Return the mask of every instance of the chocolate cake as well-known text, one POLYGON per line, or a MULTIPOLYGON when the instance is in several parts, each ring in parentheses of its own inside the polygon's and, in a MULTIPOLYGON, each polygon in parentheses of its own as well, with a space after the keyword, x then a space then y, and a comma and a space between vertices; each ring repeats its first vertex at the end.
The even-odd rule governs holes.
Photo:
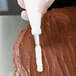
POLYGON ((67 7, 65 8, 61 8, 53 9, 50 11, 49 11, 43 16, 42 21, 41 27, 42 31, 42 34, 40 36, 40 44, 42 49, 42 53, 43 69, 44 67, 43 72, 37 72, 37 68, 35 54, 35 46, 34 39, 31 33, 31 28, 29 24, 24 30, 22 30, 17 39, 14 45, 13 50, 14 50, 13 53, 13 63, 14 69, 15 71, 14 76, 76 76, 76 7, 67 7))

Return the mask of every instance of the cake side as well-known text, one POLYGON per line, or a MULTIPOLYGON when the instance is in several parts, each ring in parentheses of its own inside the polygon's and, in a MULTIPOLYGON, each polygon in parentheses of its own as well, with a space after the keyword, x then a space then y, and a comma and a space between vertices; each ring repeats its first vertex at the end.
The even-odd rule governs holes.
MULTIPOLYGON (((13 65, 15 72, 14 71, 14 76, 20 76, 22 72, 23 73, 24 73, 24 69, 21 69, 24 67, 20 64, 21 62, 20 63, 20 59, 19 55, 20 57, 19 52, 20 51, 19 46, 25 33, 26 33, 30 26, 29 24, 26 28, 21 31, 17 38, 15 43, 13 47, 13 65)), ((22 76, 24 76, 23 74, 22 76)))
POLYGON ((44 67, 43 72, 37 72, 37 68, 35 56, 35 45, 33 37, 31 34, 31 27, 29 26, 26 27, 19 35, 16 41, 13 50, 14 48, 13 58, 13 62, 15 71, 15 75, 13 76, 75 76, 76 74, 76 47, 75 49, 76 43, 76 35, 75 37, 76 29, 75 31, 76 25, 75 27, 76 23, 76 19, 75 21, 76 15, 76 7, 70 7, 66 8, 54 9, 46 13, 42 19, 41 30, 42 28, 42 33, 40 37, 40 44, 42 48, 42 52, 43 66, 44 67))

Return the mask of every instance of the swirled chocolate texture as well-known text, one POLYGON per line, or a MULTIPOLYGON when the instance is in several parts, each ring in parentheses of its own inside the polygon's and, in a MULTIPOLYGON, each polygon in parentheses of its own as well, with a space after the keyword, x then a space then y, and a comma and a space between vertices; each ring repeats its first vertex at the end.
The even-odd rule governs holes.
POLYGON ((37 68, 35 54, 35 46, 34 39, 31 33, 31 28, 29 24, 24 30, 22 30, 17 39, 14 45, 13 50, 14 50, 13 53, 13 63, 14 69, 15 71, 14 76, 76 76, 76 7, 67 7, 65 8, 61 8, 53 9, 45 14, 42 19, 41 28, 42 30, 42 34, 40 36, 40 43, 42 50, 42 54, 43 68, 43 72, 37 72, 37 68))

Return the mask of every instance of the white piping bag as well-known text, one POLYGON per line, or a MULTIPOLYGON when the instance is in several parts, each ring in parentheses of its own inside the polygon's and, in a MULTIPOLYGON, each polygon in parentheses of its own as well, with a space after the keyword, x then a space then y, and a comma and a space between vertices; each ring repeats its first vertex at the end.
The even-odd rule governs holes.
POLYGON ((32 30, 31 30, 33 37, 34 35, 35 43, 35 48, 36 58, 37 70, 38 72, 42 72, 43 70, 42 57, 41 48, 39 38, 40 33, 41 35, 41 27, 40 29, 41 25, 41 13, 39 11, 39 6, 40 0, 24 0, 25 6, 26 6, 26 10, 28 15, 29 20, 32 30))

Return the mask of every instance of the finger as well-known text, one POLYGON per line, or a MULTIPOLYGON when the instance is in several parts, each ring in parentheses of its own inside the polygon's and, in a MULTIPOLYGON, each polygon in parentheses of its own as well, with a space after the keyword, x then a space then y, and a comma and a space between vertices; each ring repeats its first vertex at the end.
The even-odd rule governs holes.
POLYGON ((25 7, 24 0, 17 0, 17 1, 21 8, 25 9, 25 7))
POLYGON ((55 0, 49 0, 48 3, 47 9, 52 5, 55 0))
POLYGON ((26 11, 22 11, 21 14, 21 18, 24 20, 29 21, 27 14, 27 12, 26 11))
POLYGON ((45 1, 41 1, 39 6, 39 10, 42 14, 44 12, 46 5, 46 1, 44 0, 45 1))
POLYGON ((45 9, 42 13, 42 16, 48 11, 46 10, 45 9))
POLYGON ((44 13, 45 14, 46 13, 48 8, 53 4, 54 0, 43 0, 45 1, 41 1, 39 7, 39 11, 42 13, 42 17, 44 13))
POLYGON ((54 0, 47 0, 47 4, 46 2, 45 7, 43 13, 44 14, 45 14, 49 7, 53 4, 54 0))

